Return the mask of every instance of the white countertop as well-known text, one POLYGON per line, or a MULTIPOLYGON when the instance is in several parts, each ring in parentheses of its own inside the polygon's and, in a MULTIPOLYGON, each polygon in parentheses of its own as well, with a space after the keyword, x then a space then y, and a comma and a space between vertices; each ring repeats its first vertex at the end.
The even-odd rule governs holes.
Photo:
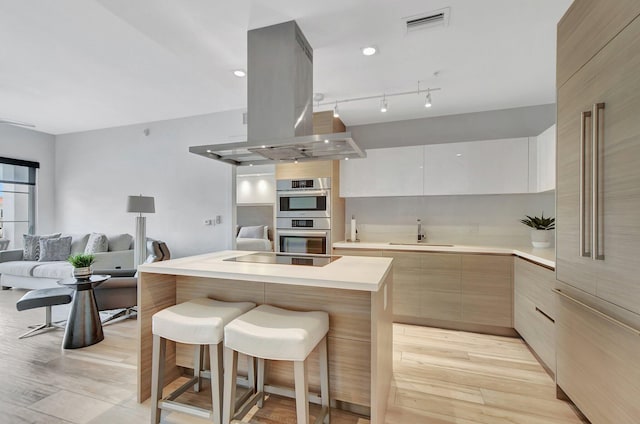
POLYGON ((474 253, 515 255, 539 264, 555 269, 555 248, 550 248, 539 249, 528 246, 510 247, 477 246, 461 245, 446 246, 430 245, 427 243, 423 245, 415 245, 407 244, 399 245, 386 242, 342 242, 333 243, 333 248, 348 249, 396 250, 401 251, 449 252, 452 253, 474 253))
POLYGON ((369 291, 378 291, 385 279, 391 267, 392 258, 345 256, 322 267, 225 261, 224 259, 256 253, 249 251, 222 251, 213 253, 170 260, 141 265, 137 268, 142 272, 200 277, 287 284, 304 286, 369 291))

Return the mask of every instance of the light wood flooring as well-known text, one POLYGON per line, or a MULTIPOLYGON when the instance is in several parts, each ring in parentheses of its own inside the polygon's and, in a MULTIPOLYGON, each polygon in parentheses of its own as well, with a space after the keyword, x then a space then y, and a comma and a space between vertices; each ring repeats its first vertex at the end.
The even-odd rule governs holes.
MULTIPOLYGON (((509 338, 404 325, 394 325, 394 372, 386 423, 465 424, 533 424, 582 423, 567 403, 555 399, 555 385, 521 340, 509 338)), ((25 292, 18 290, 0 291, 0 424, 23 423, 75 423, 80 424, 149 423, 149 403, 137 404, 135 397, 136 381, 136 320, 126 320, 105 326, 105 341, 83 349, 65 351, 60 348, 63 332, 58 330, 21 340, 16 338, 25 331, 27 325, 41 322, 44 317, 44 309, 16 312, 15 303, 25 292)), ((263 424, 295 423, 293 401, 273 396, 261 411, 254 408, 244 421, 263 424)), ((360 416, 332 410, 332 424, 364 424, 370 422, 360 416)), ((163 415, 163 423, 203 423, 207 421, 175 413, 163 415)), ((188 393, 183 396, 197 404, 207 405, 209 392, 207 388, 199 394, 188 393)), ((312 407, 312 414, 318 410, 312 407)))

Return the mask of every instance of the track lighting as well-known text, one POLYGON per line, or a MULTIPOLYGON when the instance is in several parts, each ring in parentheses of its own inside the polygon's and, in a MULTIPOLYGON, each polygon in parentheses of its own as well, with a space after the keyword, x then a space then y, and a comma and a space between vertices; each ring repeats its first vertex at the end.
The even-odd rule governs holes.
POLYGON ((386 96, 384 96, 380 104, 380 112, 385 113, 388 111, 388 104, 386 98, 386 96))
POLYGON ((431 87, 423 89, 420 88, 420 83, 418 80, 418 86, 417 90, 401 92, 387 92, 382 95, 374 95, 359 97, 340 99, 330 102, 320 102, 320 93, 314 94, 314 99, 317 103, 317 107, 319 108, 323 106, 333 106, 333 117, 336 118, 340 117, 339 108, 338 109, 339 103, 346 103, 364 101, 369 100, 380 99, 379 107, 380 113, 387 113, 389 106, 386 97, 393 97, 418 94, 420 96, 425 95, 423 106, 426 108, 432 107, 431 91, 440 91, 442 88, 435 87, 431 87))
POLYGON ((429 108, 432 107, 432 102, 430 92, 427 92, 427 93, 424 106, 425 108, 429 108))

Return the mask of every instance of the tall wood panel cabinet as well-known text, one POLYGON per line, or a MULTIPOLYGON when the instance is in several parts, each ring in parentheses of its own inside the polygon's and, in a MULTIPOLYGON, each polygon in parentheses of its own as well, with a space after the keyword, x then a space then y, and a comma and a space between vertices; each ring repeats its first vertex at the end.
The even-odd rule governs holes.
POLYGON ((635 423, 640 415, 640 367, 634 357, 640 357, 640 263, 640 166, 640 1, 576 0, 558 25, 557 116, 557 255, 556 267, 558 308, 556 336, 557 362, 557 384, 593 423, 635 423))

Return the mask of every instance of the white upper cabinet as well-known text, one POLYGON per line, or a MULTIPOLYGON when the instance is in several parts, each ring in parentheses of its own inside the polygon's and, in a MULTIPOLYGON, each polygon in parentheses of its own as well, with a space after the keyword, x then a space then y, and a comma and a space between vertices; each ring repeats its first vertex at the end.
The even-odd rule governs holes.
POLYGON ((423 146, 410 146, 406 147, 375 149, 368 149, 366 158, 340 162, 340 197, 347 197, 410 196, 423 195, 423 146))
POLYGON ((275 175, 273 174, 264 175, 260 174, 256 174, 252 175, 238 175, 236 181, 236 204, 273 204, 276 200, 276 192, 275 175))
POLYGON ((535 190, 537 192, 555 190, 556 182, 556 125, 553 125, 542 133, 537 138, 537 151, 536 155, 537 161, 536 168, 537 172, 536 179, 537 184, 535 190))
POLYGON ((529 138, 508 139, 429 145, 424 146, 424 195, 478 194, 529 193, 529 138))

